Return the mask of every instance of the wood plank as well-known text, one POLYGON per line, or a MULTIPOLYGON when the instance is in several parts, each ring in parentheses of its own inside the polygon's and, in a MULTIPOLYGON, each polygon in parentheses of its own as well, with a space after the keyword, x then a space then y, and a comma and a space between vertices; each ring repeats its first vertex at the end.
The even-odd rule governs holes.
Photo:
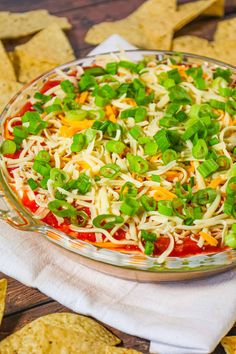
MULTIPOLYGON (((17 314, 4 317, 0 331, 0 340, 4 339, 4 338, 17 330, 21 328, 25 325, 38 318, 38 317, 57 312, 73 312, 58 303, 53 301, 49 304, 45 304, 28 310, 17 314)), ((122 340, 123 346, 132 348, 140 351, 143 353, 148 353, 149 342, 140 338, 128 335, 118 330, 112 328, 103 324, 102 324, 110 330, 122 340)))
POLYGON ((20 283, 14 279, 9 277, 4 276, 3 273, 0 273, 0 279, 6 277, 8 281, 6 304, 5 315, 9 315, 16 312, 21 311, 34 306, 42 304, 51 300, 48 297, 40 292, 36 289, 28 287, 20 283))

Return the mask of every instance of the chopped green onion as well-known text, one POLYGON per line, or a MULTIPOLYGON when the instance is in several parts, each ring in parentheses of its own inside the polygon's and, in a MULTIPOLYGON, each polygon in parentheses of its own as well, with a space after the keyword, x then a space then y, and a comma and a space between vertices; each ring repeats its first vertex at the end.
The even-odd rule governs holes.
POLYGON ((74 181, 75 186, 72 187, 72 189, 77 189, 79 194, 85 195, 86 193, 90 191, 92 185, 90 179, 85 173, 81 173, 77 180, 74 181), (76 188, 73 188, 74 187, 76 188))
POLYGON ((203 124, 200 120, 196 119, 198 120, 193 119, 193 120, 188 121, 188 126, 182 137, 184 141, 188 140, 197 133, 203 129, 204 129, 204 125, 203 124))
POLYGON ((111 164, 107 164, 100 168, 100 173, 103 177, 107 178, 112 179, 118 175, 120 171, 121 170, 119 166, 113 163, 109 163, 111 164))
POLYGON ((107 63, 106 66, 106 70, 109 74, 114 75, 118 74, 117 73, 118 67, 118 63, 116 62, 109 62, 111 63, 107 63))
POLYGON ((90 88, 94 87, 96 85, 96 81, 95 77, 92 76, 85 73, 86 74, 82 75, 80 80, 78 84, 79 89, 81 92, 85 91, 90 88))
POLYGON ((215 137, 209 140, 209 145, 212 146, 213 146, 219 143, 219 139, 215 137))
POLYGON ((77 211, 72 205, 67 202, 63 200, 56 200, 55 198, 55 200, 48 203, 48 206, 49 210, 57 216, 60 217, 69 217, 77 215, 77 211))
POLYGON ((228 170, 230 167, 230 159, 227 157, 223 155, 221 156, 220 156, 216 159, 216 163, 219 165, 219 170, 221 171, 228 170))
POLYGON ((108 99, 98 95, 96 95, 95 98, 95 104, 100 107, 103 107, 108 104, 109 100, 108 99))
POLYGON ((182 122, 186 120, 187 118, 187 114, 183 111, 178 111, 180 112, 176 113, 175 118, 180 122, 182 122))
POLYGON ((51 100, 52 98, 52 96, 43 94, 39 92, 37 92, 34 94, 34 98, 41 101, 43 103, 45 103, 51 100))
POLYGON ((137 212, 139 210, 140 206, 139 202, 133 198, 129 197, 125 199, 120 208, 120 211, 124 214, 130 216, 134 216, 137 212))
POLYGON ((171 102, 176 103, 183 105, 191 104, 192 102, 192 100, 190 96, 187 92, 183 87, 177 85, 177 86, 172 87, 169 92, 169 97, 171 102))
POLYGON ((31 189, 34 190, 38 188, 38 183, 32 178, 31 178, 27 180, 27 182, 31 189))
POLYGON ((62 109, 61 105, 57 104, 53 104, 44 108, 46 113, 49 113, 47 114, 54 112, 61 112, 62 110, 62 109))
POLYGON ((136 155, 133 155, 129 153, 129 154, 126 155, 127 161, 128 159, 129 167, 130 171, 135 173, 142 174, 147 172, 149 168, 148 163, 148 162, 141 157, 136 155))
POLYGON ((36 154, 35 161, 48 162, 49 162, 51 158, 49 152, 45 150, 41 150, 37 155, 36 154))
POLYGON ((136 197, 138 193, 138 191, 134 184, 130 182, 126 182, 122 187, 120 193, 119 201, 120 200, 124 200, 125 198, 136 197))
POLYGON ((182 78, 177 68, 176 68, 174 69, 173 69, 169 71, 167 71, 167 76, 168 74, 169 79, 173 79, 175 84, 179 84, 182 80, 182 78))
POLYGON ((3 155, 12 154, 14 154, 17 148, 16 143, 14 141, 10 140, 4 140, 1 146, 1 151, 3 155))
POLYGON ((147 114, 147 110, 143 107, 138 107, 136 110, 134 120, 135 118, 135 122, 137 123, 141 122, 145 120, 147 114))
POLYGON ((146 195, 142 195, 140 199, 141 204, 146 211, 155 211, 157 206, 156 200, 153 198, 146 195))
POLYGON ((101 214, 93 219, 93 225, 98 228, 101 228, 107 230, 111 229, 118 224, 120 224, 124 222, 124 221, 123 217, 111 214, 101 214))
POLYGON ((76 110, 70 110, 65 112, 65 119, 67 119, 71 121, 80 121, 85 119, 88 115, 88 111, 82 110, 83 109, 80 109, 76 110))
POLYGON ((141 238, 145 240, 146 241, 148 241, 155 242, 157 238, 157 235, 154 233, 147 232, 146 230, 140 230, 141 232, 141 238))
POLYGON ((232 81, 231 80, 232 72, 230 69, 223 69, 219 67, 218 67, 214 73, 213 78, 214 76, 214 79, 218 77, 222 77, 224 79, 228 82, 232 81))
POLYGON ((150 156, 156 155, 158 148, 158 147, 155 141, 150 141, 146 143, 144 147, 144 154, 150 156))
POLYGON ((33 164, 33 170, 34 170, 38 173, 44 177, 49 177, 51 168, 51 166, 46 162, 35 160, 33 164))
POLYGON ((229 195, 235 195, 236 193, 236 177, 231 177, 228 182, 227 185, 226 189, 226 193, 229 195))
POLYGON ((75 87, 69 80, 65 80, 61 82, 60 85, 62 90, 66 93, 74 93, 75 91, 75 87))
POLYGON ((22 126, 14 126, 13 129, 13 133, 14 137, 21 138, 19 139, 24 139, 28 137, 28 132, 26 127, 22 126))
POLYGON ((122 60, 122 62, 121 60, 118 64, 118 66, 126 69, 131 71, 135 71, 136 65, 135 63, 127 61, 122 60))
POLYGON ((79 152, 85 147, 86 143, 86 138, 84 134, 80 133, 76 134, 75 134, 73 138, 73 142, 71 146, 71 151, 74 152, 79 152))
POLYGON ((165 80, 164 79, 163 86, 164 86, 166 90, 168 90, 176 85, 174 79, 168 78, 165 80))
POLYGON ((235 195, 227 195, 226 199, 225 200, 223 208, 223 212, 228 215, 234 216, 236 219, 236 199, 235 195))
POLYGON ((159 213, 164 215, 167 216, 172 216, 173 214, 173 209, 172 202, 169 200, 160 200, 162 201, 158 201, 158 211, 159 213))
POLYGON ((142 136, 142 128, 139 126, 135 126, 129 130, 129 134, 136 140, 138 140, 139 137, 142 136))
POLYGON ((110 121, 101 122, 99 121, 95 121, 92 126, 92 129, 99 130, 103 132, 104 134, 108 129, 108 127, 113 123, 110 121))
POLYGON ((226 245, 233 249, 236 249, 236 233, 231 231, 232 232, 230 232, 225 236, 224 241, 226 245))
POLYGON ((162 157, 163 162, 165 165, 172 161, 176 160, 178 155, 177 154, 175 150, 171 149, 167 149, 167 150, 163 152, 162 157))
POLYGON ((192 151, 193 157, 197 159, 205 159, 208 154, 208 148, 206 143, 205 140, 201 139, 199 139, 196 144, 197 145, 193 146, 192 151))
POLYGON ((108 142, 107 142, 105 147, 108 152, 116 153, 118 154, 122 154, 126 147, 126 146, 123 142, 117 141, 110 141, 108 142))
POLYGON ((85 75, 98 76, 100 76, 106 74, 106 71, 101 67, 96 66, 89 68, 85 69, 85 75))
POLYGON ((231 88, 227 87, 219 87, 219 94, 224 97, 230 97, 232 95, 233 91, 231 88))
POLYGON ((144 253, 147 255, 151 255, 153 253, 154 249, 154 243, 150 241, 146 241, 144 248, 144 253))
POLYGON ((213 172, 217 171, 219 167, 217 163, 212 159, 207 159, 209 160, 204 161, 197 169, 200 174, 205 178, 212 174, 213 172))
POLYGON ((63 187, 67 181, 68 179, 68 178, 67 174, 63 171, 57 168, 52 168, 50 171, 50 178, 54 183, 54 188, 61 187, 63 187))
POLYGON ((151 175, 151 180, 157 182, 161 182, 161 177, 158 175, 151 175))
POLYGON ((215 108, 216 109, 225 110, 225 102, 219 101, 215 99, 210 99, 209 103, 211 107, 215 108))
POLYGON ((168 149, 171 145, 170 141, 168 137, 167 132, 166 130, 162 129, 154 135, 154 139, 155 139, 160 150, 163 152, 168 149))
POLYGON ((44 189, 47 189, 48 188, 47 185, 49 178, 48 177, 44 177, 40 182, 40 186, 44 189))
POLYGON ((214 201, 217 195, 217 191, 211 188, 207 188, 197 191, 193 196, 193 202, 199 205, 203 205, 210 204, 214 201))

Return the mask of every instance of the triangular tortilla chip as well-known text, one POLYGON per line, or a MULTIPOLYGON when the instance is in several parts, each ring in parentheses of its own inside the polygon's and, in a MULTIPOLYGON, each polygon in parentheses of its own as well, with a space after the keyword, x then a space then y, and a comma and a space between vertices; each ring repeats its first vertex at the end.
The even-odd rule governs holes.
POLYGON ((57 66, 65 63, 74 59, 75 59, 72 48, 70 44, 63 31, 56 25, 51 25, 34 36, 31 40, 24 44, 16 47, 14 52, 15 62, 19 69, 19 81, 24 83, 32 80, 43 73, 57 66))
POLYGON ((226 20, 225 20, 218 22, 217 28, 214 36, 214 40, 217 41, 232 40, 236 40, 236 17, 233 17, 233 18, 226 20))
POLYGON ((15 81, 16 79, 16 77, 14 69, 12 64, 7 54, 1 41, 0 42, 0 79, 12 80, 15 81))
POLYGON ((59 27, 58 25, 54 24, 36 34, 33 38, 24 44, 17 46, 15 50, 17 53, 21 52, 26 54, 33 59, 37 59, 39 61, 44 61, 48 62, 61 64, 69 61, 75 59, 74 53, 72 48, 67 38, 64 33, 59 27))
POLYGON ((112 22, 104 22, 94 26, 89 30, 85 38, 85 42, 92 44, 98 44, 111 35, 116 33, 122 36, 131 43, 136 46, 148 49, 170 49, 170 43, 172 36, 171 24, 168 17, 174 15, 176 4, 174 0, 169 1, 163 0, 148 0, 129 16, 123 20, 112 22))
POLYGON ((173 18, 171 18, 171 21, 175 30, 176 31, 180 29, 203 13, 203 12, 216 2, 216 0, 199 0, 199 1, 187 3, 179 6, 177 11, 173 18))
POLYGON ((227 354, 235 354, 236 352, 236 336, 226 336, 228 337, 224 337, 221 341, 222 346, 223 346, 226 353, 227 354))
POLYGON ((215 56, 214 55, 214 51, 212 47, 209 42, 205 39, 195 36, 182 36, 174 39, 173 44, 173 50, 179 52, 184 52, 201 55, 211 57, 215 56))
POLYGON ((47 10, 34 10, 36 11, 31 11, 23 13, 0 12, 0 39, 17 38, 31 34, 39 31, 47 27, 52 24, 57 24, 60 28, 65 29, 70 29, 71 25, 66 18, 53 16, 49 14, 47 10))
POLYGON ((3 316, 5 308, 5 302, 7 287, 7 280, 3 278, 3 279, 0 280, 0 325, 3 317, 3 316))
POLYGON ((179 52, 185 52, 194 54, 201 55, 221 61, 228 64, 235 65, 236 61, 236 52, 234 49, 236 45, 236 40, 227 40, 215 42, 209 42, 205 39, 194 36, 181 36, 174 39, 173 44, 173 50, 179 52))
POLYGON ((0 114, 10 100, 19 90, 22 86, 23 85, 19 83, 14 81, 1 80, 0 78, 0 114))
POLYGON ((224 16, 224 12, 225 0, 219 0, 217 1, 205 11, 204 10, 203 15, 212 16, 216 16, 220 17, 224 16))

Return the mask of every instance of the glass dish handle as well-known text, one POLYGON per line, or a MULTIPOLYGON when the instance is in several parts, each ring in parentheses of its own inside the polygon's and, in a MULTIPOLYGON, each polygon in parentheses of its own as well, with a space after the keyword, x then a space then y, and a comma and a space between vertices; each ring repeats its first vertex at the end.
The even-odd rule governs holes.
POLYGON ((8 202, 6 197, 4 196, 3 191, 0 190, 0 219, 3 220, 8 223, 14 228, 23 229, 29 224, 27 220, 17 209, 12 207, 12 205, 8 202))

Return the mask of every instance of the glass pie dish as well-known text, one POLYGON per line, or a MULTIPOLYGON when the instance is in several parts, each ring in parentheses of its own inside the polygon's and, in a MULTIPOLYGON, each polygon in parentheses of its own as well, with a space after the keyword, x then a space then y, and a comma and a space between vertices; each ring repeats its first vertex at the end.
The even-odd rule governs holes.
MULTIPOLYGON (((152 257, 139 253, 126 253, 98 247, 90 243, 74 238, 59 230, 36 219, 22 204, 17 195, 9 185, 7 171, 0 169, 0 187, 1 191, 0 218, 9 223, 10 225, 23 231, 35 231, 45 236, 54 243, 73 252, 78 254, 78 262, 106 273, 127 279, 152 282, 153 281, 174 281, 198 278, 215 274, 230 269, 236 265, 236 250, 231 249, 223 250, 217 253, 203 254, 185 257, 167 257, 164 263, 160 263, 157 257, 152 257)), ((27 102, 44 84, 48 79, 52 79, 56 76, 56 68, 49 72, 41 76, 25 86, 21 90, 9 103, 2 113, 1 118, 1 128, 3 131, 5 120, 18 112, 27 102)), ((229 69, 236 74, 236 68, 211 59, 194 55, 183 53, 184 61, 189 64, 194 63, 207 65, 229 69)), ((125 53, 128 58, 133 61, 139 60, 146 56, 154 55, 160 60, 167 57, 174 58, 177 53, 160 51, 149 51, 133 50, 125 53)), ((93 63, 95 56, 90 56, 61 66, 57 68, 66 72, 70 69, 78 65, 87 67, 93 63)))

